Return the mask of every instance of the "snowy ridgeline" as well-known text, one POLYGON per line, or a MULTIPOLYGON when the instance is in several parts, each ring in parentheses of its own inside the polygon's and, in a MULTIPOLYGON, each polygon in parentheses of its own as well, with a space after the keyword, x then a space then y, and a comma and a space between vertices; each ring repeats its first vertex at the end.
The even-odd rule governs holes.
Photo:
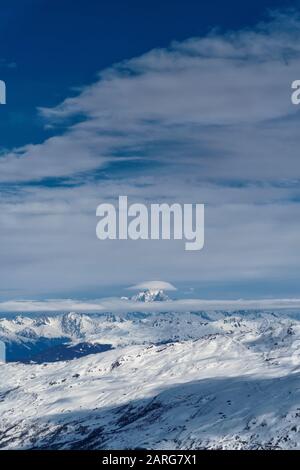
POLYGON ((0 448, 104 449, 147 448, 161 449, 230 448, 300 448, 300 322, 296 313, 239 311, 235 312, 159 313, 142 313, 142 303, 140 313, 88 315, 72 313, 63 315, 7 318, 0 319, 0 339, 6 343, 8 359, 12 362, 14 354, 20 362, 0 364, 1 379, 0 388, 0 448))

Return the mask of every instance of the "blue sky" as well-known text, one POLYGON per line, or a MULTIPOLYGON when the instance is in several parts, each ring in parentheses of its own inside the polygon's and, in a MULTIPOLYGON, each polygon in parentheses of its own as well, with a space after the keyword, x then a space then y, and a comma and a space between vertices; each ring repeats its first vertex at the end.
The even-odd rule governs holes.
POLYGON ((117 291, 119 287, 150 279, 162 279, 182 286, 182 293, 213 298, 299 296, 300 164, 298 160, 300 113, 290 102, 290 82, 300 78, 300 26, 298 2, 162 2, 24 1, 2 1, 0 24, 0 78, 7 83, 7 105, 0 107, 1 156, 0 161, 0 221, 2 228, 0 236, 0 299, 95 296, 117 291), (206 206, 206 248, 198 253, 185 253, 181 243, 147 242, 99 242, 95 236, 97 204, 104 201, 115 201, 120 194, 127 194, 132 201, 204 202, 206 206))
POLYGON ((98 71, 122 60, 141 55, 152 48, 166 47, 175 39, 179 41, 192 37, 205 35, 213 28, 218 28, 222 31, 253 26, 265 17, 268 9, 294 5, 295 1, 254 1, 245 6, 244 2, 216 0, 210 1, 189 0, 185 2, 176 0, 155 1, 101 1, 91 0, 87 2, 82 0, 1 0, 0 37, 2 66, 0 62, 1 77, 9 83, 8 94, 9 106, 0 109, 1 146, 10 147, 39 142, 50 134, 44 131, 42 122, 37 115, 36 110, 38 106, 54 106, 73 93, 73 89, 93 82, 98 71))

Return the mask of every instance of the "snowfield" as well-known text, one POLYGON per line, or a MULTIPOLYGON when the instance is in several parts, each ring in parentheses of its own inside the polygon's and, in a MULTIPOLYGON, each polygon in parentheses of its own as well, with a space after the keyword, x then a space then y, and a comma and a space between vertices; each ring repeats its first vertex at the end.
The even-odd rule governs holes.
POLYGON ((64 315, 8 318, 0 320, 0 339, 14 345, 31 348, 39 338, 68 338, 73 346, 83 341, 93 344, 109 344, 113 349, 72 360, 50 362, 41 364, 14 362, 0 364, 1 381, 0 388, 0 449, 278 449, 300 449, 300 322, 296 312, 222 312, 176 313, 128 313, 123 315, 105 314, 91 316, 73 313, 64 315))

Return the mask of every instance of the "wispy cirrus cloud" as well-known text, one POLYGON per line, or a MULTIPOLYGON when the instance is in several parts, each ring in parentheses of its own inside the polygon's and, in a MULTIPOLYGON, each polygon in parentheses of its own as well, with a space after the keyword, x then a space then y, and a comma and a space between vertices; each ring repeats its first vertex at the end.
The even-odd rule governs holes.
MULTIPOLYGON (((290 102, 290 83, 298 74, 300 58, 299 41, 300 22, 296 14, 276 14, 271 22, 259 25, 255 30, 234 32, 223 35, 214 33, 204 38, 193 38, 182 43, 175 42, 167 49, 153 50, 141 56, 115 65, 101 72, 98 81, 54 108, 40 110, 48 125, 77 117, 75 125, 70 124, 68 130, 62 135, 52 137, 40 145, 30 145, 12 152, 0 160, 0 181, 28 181, 46 177, 71 176, 82 172, 95 170, 116 160, 118 156, 155 159, 160 161, 196 164, 205 177, 228 176, 228 169, 234 170, 240 160, 240 169, 234 173, 234 177, 248 178, 244 166, 252 152, 251 165, 253 170, 258 162, 261 168, 267 168, 271 175, 277 177, 275 161, 281 167, 281 151, 276 150, 276 146, 287 139, 295 140, 294 126, 298 124, 299 114, 290 102), (254 138, 265 141, 264 162, 261 153, 252 151, 254 138), (282 119, 291 121, 282 126, 282 119)), ((295 163, 288 144, 285 160, 286 176, 294 175, 295 163)))
POLYGON ((2 58, 1 60, 0 58, 0 68, 2 68, 15 69, 17 66, 16 62, 12 61, 8 61, 8 60, 2 58))

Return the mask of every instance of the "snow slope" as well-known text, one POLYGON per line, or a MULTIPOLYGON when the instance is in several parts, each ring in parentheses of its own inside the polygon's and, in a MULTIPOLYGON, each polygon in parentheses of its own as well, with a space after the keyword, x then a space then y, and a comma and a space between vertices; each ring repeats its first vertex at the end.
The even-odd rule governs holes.
POLYGON ((300 322, 294 317, 277 312, 217 312, 144 314, 140 312, 118 316, 108 314, 92 317, 74 314, 52 317, 7 319, 0 322, 2 338, 19 339, 27 328, 31 332, 27 341, 32 341, 32 335, 52 336, 67 335, 74 342, 82 340, 113 345, 114 349, 73 360, 41 364, 6 363, 0 365, 1 382, 0 387, 0 448, 105 449, 145 448, 158 449, 255 449, 259 448, 300 449, 300 322))

